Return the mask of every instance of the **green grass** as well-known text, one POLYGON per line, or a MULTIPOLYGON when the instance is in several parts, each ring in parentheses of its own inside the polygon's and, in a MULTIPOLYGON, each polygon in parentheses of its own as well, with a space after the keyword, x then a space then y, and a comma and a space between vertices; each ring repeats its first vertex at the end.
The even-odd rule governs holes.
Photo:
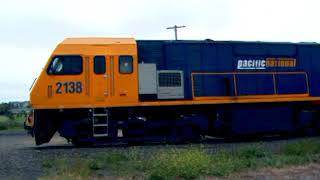
POLYGON ((141 163, 141 171, 146 172, 146 176, 152 179, 168 179, 174 177, 181 177, 185 179, 192 179, 197 177, 203 174, 209 174, 210 170, 213 163, 211 158, 209 154, 204 151, 200 149, 190 149, 188 150, 172 150, 167 152, 165 151, 157 153, 154 157, 150 158, 150 160, 141 163))
POLYGON ((23 124, 25 117, 21 115, 17 116, 19 115, 14 115, 14 116, 10 118, 7 116, 0 115, 0 130, 4 130, 17 129, 21 129, 23 128, 23 124))
POLYGON ((126 177, 139 177, 145 179, 174 179, 178 177, 185 179, 192 179, 210 176, 222 177, 230 175, 234 173, 246 170, 255 170, 266 167, 279 168, 296 165, 302 165, 317 161, 320 156, 320 140, 303 140, 295 143, 291 143, 283 146, 280 152, 272 152, 264 148, 260 144, 248 146, 243 146, 236 150, 230 151, 223 151, 213 154, 209 153, 200 146, 191 146, 185 149, 180 149, 172 148, 156 150, 147 154, 140 149, 136 148, 130 148, 124 151, 101 153, 92 157, 78 157, 71 160, 65 157, 48 160, 43 163, 43 167, 48 170, 48 175, 42 179, 84 179, 93 177, 102 172, 110 172, 113 176, 126 177))
POLYGON ((293 155, 300 156, 306 156, 314 154, 319 154, 320 152, 320 143, 317 143, 312 140, 308 139, 310 140, 305 140, 298 142, 300 143, 296 143, 288 144, 283 150, 284 154, 289 155, 295 156, 293 155))

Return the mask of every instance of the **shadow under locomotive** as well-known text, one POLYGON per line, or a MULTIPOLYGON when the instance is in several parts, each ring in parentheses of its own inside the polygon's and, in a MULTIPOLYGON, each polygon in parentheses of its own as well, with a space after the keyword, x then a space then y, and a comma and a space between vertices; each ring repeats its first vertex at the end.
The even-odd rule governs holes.
POLYGON ((316 138, 320 137, 319 135, 313 134, 304 135, 300 134, 282 135, 259 135, 241 136, 230 138, 207 137, 203 137, 202 139, 196 141, 182 142, 177 143, 173 144, 173 143, 169 144, 165 142, 147 141, 131 142, 125 141, 113 142, 105 143, 107 142, 102 142, 99 144, 86 143, 78 144, 75 146, 72 144, 64 144, 50 145, 46 144, 39 146, 33 147, 29 147, 30 149, 43 150, 76 149, 80 148, 81 149, 94 149, 109 148, 126 149, 130 147, 145 147, 143 148, 165 147, 163 146, 169 147, 184 148, 190 145, 214 145, 219 151, 219 147, 223 145, 231 145, 235 146, 240 145, 248 145, 258 143, 275 143, 273 144, 292 142, 312 138, 316 138))

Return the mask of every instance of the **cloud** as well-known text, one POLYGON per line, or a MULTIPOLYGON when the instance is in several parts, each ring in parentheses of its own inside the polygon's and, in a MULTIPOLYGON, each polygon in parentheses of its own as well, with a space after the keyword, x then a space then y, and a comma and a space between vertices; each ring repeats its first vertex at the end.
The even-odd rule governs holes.
MULTIPOLYGON (((30 86, 28 84, 24 84, 16 83, 15 84, 11 83, 2 83, 0 82, 0 102, 18 101, 24 101, 28 99, 26 97, 29 93, 29 89, 26 87, 30 86)), ((31 84, 30 85, 31 87, 31 84)))
POLYGON ((0 46, 1 62, 0 60, 1 74, 3 75, 0 80, 0 82, 8 82, 12 83, 17 82, 19 83, 24 82, 28 82, 33 81, 33 78, 36 77, 44 66, 52 50, 53 49, 47 48, 30 48, 4 47, 0 46), (28 79, 31 78, 32 80, 28 79))
POLYGON ((51 52, 51 48, 30 48, 4 47, 0 46, 0 55, 1 53, 0 65, 1 69, 0 74, 0 102, 14 100, 27 100, 29 93, 29 89, 33 81, 40 73, 45 64, 47 59, 51 52))
MULTIPOLYGON (((89 1, 59 1, 49 2, 32 0, 19 2, 13 0, 0 5, 4 11, 0 11, 0 17, 2 33, 1 38, 5 44, 10 44, 15 43, 15 45, 28 46, 50 45, 58 40, 68 36, 132 36, 143 39, 166 39, 171 38, 173 33, 164 28, 176 24, 182 24, 188 26, 183 32, 182 37, 187 38, 196 38, 200 35, 199 30, 209 29, 217 31, 223 28, 228 20, 228 6, 222 1, 203 1, 200 3, 194 0, 187 0, 182 3, 179 1, 171 1, 167 0, 157 1, 149 1, 145 0, 135 1, 100 1, 96 0, 88 2, 89 1)), ((201 34, 209 34, 202 30, 201 34)))
POLYGON ((320 29, 320 24, 315 23, 316 19, 320 14, 318 10, 320 2, 315 0, 307 0, 303 1, 295 0, 285 0, 281 1, 275 0, 262 1, 246 0, 234 1, 231 7, 231 13, 232 21, 224 31, 219 34, 220 37, 230 39, 241 40, 280 41, 289 41, 293 42, 308 41, 316 41, 320 42, 320 39, 318 33, 320 29))
POLYGON ((55 46, 66 37, 75 36, 134 37, 138 39, 173 39, 173 32, 165 28, 174 25, 184 25, 188 27, 179 30, 179 39, 198 39, 231 40, 262 41, 291 41, 295 42, 308 41, 320 42, 320 26, 317 22, 320 12, 318 8, 320 4, 317 0, 240 0, 160 0, 156 1, 144 0, 137 0, 133 1, 127 0, 93 0, 89 1, 81 0, 58 0, 54 1, 32 0, 25 1, 15 0, 2 0, 0 4, 0 52, 1 56, 0 63, 0 101, 20 99, 28 99, 28 89, 34 78, 38 75, 55 46))

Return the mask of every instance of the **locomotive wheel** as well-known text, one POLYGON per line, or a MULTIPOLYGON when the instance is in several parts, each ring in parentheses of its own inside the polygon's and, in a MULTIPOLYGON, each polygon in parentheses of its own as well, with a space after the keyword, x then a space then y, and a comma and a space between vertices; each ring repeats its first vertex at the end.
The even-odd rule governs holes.
POLYGON ((183 126, 173 127, 171 131, 171 133, 167 140, 168 143, 176 144, 185 143, 196 142, 200 141, 201 137, 199 133, 193 126, 189 125, 185 125, 183 126))

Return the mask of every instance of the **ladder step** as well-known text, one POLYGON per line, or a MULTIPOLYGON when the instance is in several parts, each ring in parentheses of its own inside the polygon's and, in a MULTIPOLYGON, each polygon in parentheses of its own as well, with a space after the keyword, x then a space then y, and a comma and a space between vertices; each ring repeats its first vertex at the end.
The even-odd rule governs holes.
POLYGON ((93 137, 108 137, 108 125, 109 113, 105 111, 96 111, 96 113, 94 109, 93 110, 92 117, 93 122, 92 127, 93 133, 93 137))
POLYGON ((93 114, 93 116, 108 116, 108 114, 93 114))
POLYGON ((95 124, 92 126, 97 127, 108 127, 108 124, 95 124))
POLYGON ((108 135, 108 133, 104 133, 106 134, 95 134, 92 136, 97 137, 107 137, 108 135))

